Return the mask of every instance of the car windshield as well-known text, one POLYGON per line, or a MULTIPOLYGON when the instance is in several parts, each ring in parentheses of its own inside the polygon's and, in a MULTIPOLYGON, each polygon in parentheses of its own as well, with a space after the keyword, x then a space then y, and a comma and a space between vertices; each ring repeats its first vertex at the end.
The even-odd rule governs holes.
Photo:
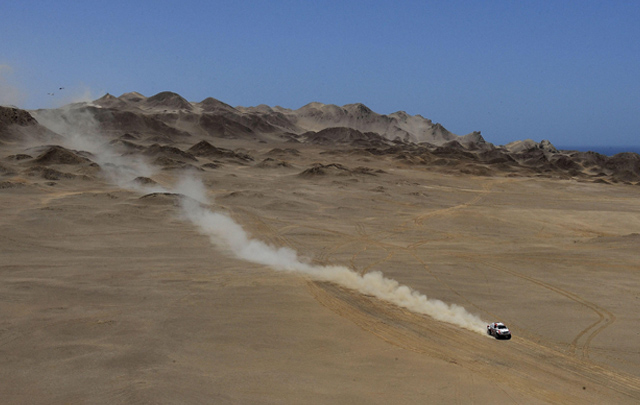
POLYGON ((497 328, 500 329, 506 329, 508 328, 504 325, 498 325, 497 328))

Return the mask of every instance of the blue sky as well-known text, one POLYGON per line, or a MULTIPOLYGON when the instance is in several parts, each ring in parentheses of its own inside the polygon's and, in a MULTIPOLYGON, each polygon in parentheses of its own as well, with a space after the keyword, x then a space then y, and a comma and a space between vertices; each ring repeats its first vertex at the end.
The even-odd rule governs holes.
POLYGON ((636 1, 181 1, 66 1, 46 2, 22 0, 3 4, 0 22, 0 101, 29 109, 51 107, 83 97, 97 98, 108 92, 117 96, 133 90, 149 96, 169 89, 194 102, 210 96, 233 105, 276 105, 296 109, 311 101, 338 104, 361 102, 383 115, 401 110, 429 118, 460 135, 479 129, 487 140, 499 145, 520 139, 549 140, 556 145, 615 146, 636 146, 640 144, 640 4, 636 1))

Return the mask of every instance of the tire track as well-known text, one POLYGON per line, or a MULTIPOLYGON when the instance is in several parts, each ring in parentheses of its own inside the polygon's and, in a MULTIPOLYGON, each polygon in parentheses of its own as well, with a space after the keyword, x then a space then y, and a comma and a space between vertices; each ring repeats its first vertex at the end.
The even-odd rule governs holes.
MULTIPOLYGON (((383 231, 372 236, 368 235, 364 224, 357 222, 355 226, 355 235, 332 231, 347 239, 329 248, 325 248, 317 255, 315 261, 324 264, 329 263, 331 254, 338 250, 360 242, 364 246, 352 255, 349 262, 351 268, 361 274, 365 274, 374 267, 391 259, 400 250, 406 252, 433 277, 455 294, 468 306, 472 306, 483 313, 495 317, 495 314, 488 313, 485 309, 479 307, 434 274, 426 263, 412 250, 428 242, 422 241, 414 243, 405 248, 383 242, 385 236, 402 234, 402 231, 383 231), (363 266, 359 266, 357 262, 359 256, 369 250, 371 246, 375 246, 388 252, 385 257, 363 266)), ((594 338, 617 320, 615 315, 609 311, 570 292, 540 280, 507 269, 484 260, 483 265, 520 278, 561 295, 587 308, 595 313, 598 319, 579 332, 569 344, 569 351, 576 356, 579 352, 582 359, 589 359, 589 346, 594 338)), ((425 220, 436 215, 446 215, 458 210, 463 209, 478 203, 490 193, 495 185, 519 180, 512 179, 501 179, 484 182, 478 194, 465 203, 447 208, 417 215, 413 220, 414 226, 423 226, 425 220)), ((257 215, 242 208, 243 213, 250 218, 255 228, 263 234, 267 234, 272 241, 296 249, 293 243, 285 237, 277 230, 267 224, 257 215)), ((312 227, 327 232, 331 230, 312 227)))
POLYGON ((510 349, 505 352, 503 344, 492 339, 482 339, 449 325, 441 323, 372 297, 348 290, 328 282, 318 282, 309 280, 307 284, 310 292, 320 304, 338 315, 351 321, 363 330, 392 345, 422 355, 426 355, 467 369, 494 381, 498 387, 509 386, 528 398, 534 398, 551 403, 585 403, 585 398, 565 390, 567 386, 583 386, 587 380, 601 389, 608 389, 621 395, 628 400, 632 398, 636 401, 640 400, 640 378, 608 369, 535 343, 522 337, 515 337, 509 343, 510 349))
MULTIPOLYGON (((592 340, 600 333, 615 322, 616 318, 614 314, 592 302, 588 301, 577 295, 561 288, 529 276, 507 269, 496 264, 481 260, 480 263, 486 266, 522 279, 530 282, 561 295, 577 303, 590 309, 598 316, 598 320, 589 325, 578 333, 574 338, 569 345, 570 352, 575 355, 578 350, 581 352, 581 359, 589 359, 589 348, 592 340), (585 335, 587 336, 580 348, 579 342, 585 335)), ((478 256, 473 258, 478 261, 478 256)))
MULTIPOLYGON (((575 355, 570 356, 530 341, 523 337, 515 337, 512 341, 515 350, 504 353, 503 346, 495 345, 491 339, 480 339, 476 336, 468 336, 457 328, 411 312, 367 295, 348 290, 331 283, 308 280, 307 285, 312 296, 323 306, 340 316, 351 321, 365 331, 396 347, 443 360, 479 373, 495 381, 498 386, 509 386, 526 395, 554 403, 584 403, 584 400, 551 386, 557 382, 565 388, 567 380, 573 385, 583 384, 587 380, 627 396, 640 401, 640 383, 638 377, 628 376, 597 366, 590 362, 578 361, 575 355), (499 363, 494 364, 494 357, 499 363)), ((383 242, 386 235, 402 235, 403 231, 384 232, 368 235, 364 224, 358 223, 355 227, 355 235, 309 226, 309 228, 336 234, 341 240, 332 247, 323 247, 316 260, 329 261, 333 252, 359 242, 365 246, 351 257, 351 264, 355 268, 360 255, 375 246, 386 251, 388 256, 367 265, 360 273, 391 259, 398 252, 408 253, 428 270, 428 266, 412 250, 416 246, 406 247, 383 242)), ((568 291, 528 276, 482 262, 487 266, 537 284, 585 306, 599 315, 598 321, 582 331, 574 340, 574 352, 581 348, 584 360, 588 357, 590 341, 598 334, 616 320, 612 313, 568 291)), ((256 229, 267 234, 270 238, 295 249, 294 243, 254 214, 248 213, 256 229)), ((482 188, 486 191, 464 204, 439 211, 449 213, 455 208, 460 209, 477 203, 489 193, 493 185, 486 183, 482 188)), ((418 221, 414 221, 414 225, 423 225, 424 219, 435 214, 431 212, 418 221)), ((467 302, 464 296, 447 286, 452 291, 467 302)), ((294 227, 308 228, 302 225, 294 227)))
MULTIPOLYGON (((488 262, 483 262, 484 265, 526 280, 563 296, 591 310, 598 316, 597 320, 579 332, 569 344, 570 353, 575 355, 578 351, 582 359, 588 359, 590 346, 593 339, 604 330, 616 321, 615 315, 609 311, 568 291, 529 276, 518 273, 488 262)), ((446 215, 458 210, 477 204, 490 193, 495 185, 519 180, 512 179, 502 179, 497 181, 489 181, 482 184, 482 192, 465 203, 451 207, 418 215, 414 220, 415 225, 422 226, 427 218, 437 215, 446 215)), ((482 312, 487 313, 484 309, 480 308, 431 272, 427 264, 411 251, 422 244, 423 240, 410 245, 408 249, 404 249, 436 279, 464 301, 482 312)), ((363 243, 372 242, 370 238, 366 237, 366 233, 361 225, 357 226, 360 239, 363 243)), ((351 265, 355 268, 355 257, 368 248, 365 244, 365 248, 352 256, 351 265)), ((359 272, 364 272, 372 266, 359 272)))
POLYGON ((294 248, 293 244, 284 236, 270 225, 268 224, 258 215, 245 208, 237 207, 233 210, 241 212, 244 217, 250 220, 250 227, 259 234, 261 238, 266 238, 272 244, 294 248))
POLYGON ((375 239, 369 237, 365 226, 361 223, 356 223, 356 231, 359 237, 352 241, 352 243, 361 242, 364 244, 364 248, 354 254, 350 260, 351 268, 353 269, 361 275, 368 273, 372 268, 386 262, 392 258, 399 247, 392 246, 390 250, 389 245, 387 245, 382 243, 375 239), (370 245, 374 245, 380 249, 386 251, 386 256, 378 260, 374 260, 359 271, 356 262, 357 257, 364 252, 368 251, 370 245))
POLYGON ((463 209, 478 203, 488 194, 492 192, 492 188, 496 185, 516 181, 513 179, 502 179, 485 182, 481 185, 482 189, 475 192, 479 193, 468 201, 462 204, 421 214, 414 218, 414 223, 419 226, 422 226, 427 218, 439 215, 446 215, 461 209, 463 209))

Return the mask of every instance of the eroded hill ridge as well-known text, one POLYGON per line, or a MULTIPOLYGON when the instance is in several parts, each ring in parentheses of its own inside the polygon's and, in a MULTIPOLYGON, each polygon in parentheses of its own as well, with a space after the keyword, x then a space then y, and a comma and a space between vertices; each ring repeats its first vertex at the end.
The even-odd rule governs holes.
MULTIPOLYGON (((101 132, 120 153, 153 157, 156 164, 167 169, 194 168, 200 170, 213 169, 222 164, 267 165, 244 151, 223 150, 215 147, 216 139, 238 139, 254 141, 258 144, 284 144, 283 149, 295 149, 297 145, 311 145, 327 149, 327 154, 347 154, 366 158, 389 159, 398 165, 420 166, 430 170, 485 176, 495 175, 557 177, 609 183, 640 184, 640 155, 633 153, 623 153, 610 157, 593 152, 564 151, 556 149, 549 141, 536 142, 531 140, 516 141, 500 147, 485 141, 478 131, 460 137, 437 123, 418 115, 412 116, 402 111, 386 115, 378 114, 362 104, 335 105, 312 102, 296 110, 260 105, 253 107, 234 107, 210 97, 198 102, 189 102, 178 94, 167 91, 148 97, 136 92, 125 93, 118 97, 108 94, 92 102, 71 104, 56 110, 25 111, 12 107, 0 107, 0 145, 35 139, 55 142, 68 136, 67 131, 47 124, 53 116, 56 122, 90 121, 93 129, 101 132)), ((278 167, 287 167, 284 159, 278 167)))

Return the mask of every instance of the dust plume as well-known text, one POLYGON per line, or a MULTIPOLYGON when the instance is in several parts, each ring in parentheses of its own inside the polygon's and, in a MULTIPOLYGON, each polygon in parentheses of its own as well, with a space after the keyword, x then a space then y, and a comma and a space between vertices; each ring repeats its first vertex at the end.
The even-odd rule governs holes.
POLYGON ((201 204, 206 202, 206 191, 201 183, 192 178, 178 183, 176 189, 190 198, 183 199, 182 207, 184 215, 204 234, 210 237, 211 242, 218 247, 226 249, 239 258, 254 263, 268 266, 275 270, 304 274, 316 280, 330 282, 380 299, 421 314, 427 315, 437 320, 453 324, 475 332, 485 333, 485 323, 478 317, 466 311, 463 307, 453 304, 447 304, 439 300, 429 298, 421 293, 384 276, 381 272, 376 271, 361 275, 344 266, 324 266, 312 264, 299 257, 295 250, 285 247, 277 248, 259 240, 251 238, 244 229, 229 216, 223 213, 210 211, 201 204))
MULTIPOLYGON (((315 265, 300 257, 295 250, 285 247, 277 248, 252 237, 236 222, 228 215, 208 209, 207 191, 201 181, 193 176, 186 175, 167 190, 186 196, 182 200, 182 214, 199 229, 201 233, 208 236, 214 245, 227 250, 240 259, 270 267, 275 270, 307 275, 315 280, 331 282, 346 288, 370 295, 418 313, 480 333, 485 333, 485 323, 478 317, 466 311, 463 307, 428 298, 423 294, 390 278, 377 271, 361 275, 344 266, 327 266, 315 265)), ((44 111, 37 114, 38 121, 53 130, 64 135, 69 146, 91 152, 107 174, 108 178, 120 187, 149 192, 148 188, 135 187, 129 180, 141 175, 150 176, 156 169, 142 161, 131 160, 131 156, 123 157, 113 151, 100 135, 97 124, 90 112, 67 111, 49 116, 44 111)), ((163 188, 158 191, 168 191, 163 188)))
POLYGON ((64 107, 53 110, 39 110, 32 112, 38 123, 63 136, 62 146, 75 150, 88 152, 92 155, 92 159, 101 166, 103 174, 108 181, 126 189, 134 188, 138 191, 148 191, 147 189, 141 190, 130 182, 135 178, 141 176, 150 177, 160 170, 148 163, 143 157, 134 155, 124 156, 108 143, 109 139, 101 134, 100 126, 91 111, 64 107))

